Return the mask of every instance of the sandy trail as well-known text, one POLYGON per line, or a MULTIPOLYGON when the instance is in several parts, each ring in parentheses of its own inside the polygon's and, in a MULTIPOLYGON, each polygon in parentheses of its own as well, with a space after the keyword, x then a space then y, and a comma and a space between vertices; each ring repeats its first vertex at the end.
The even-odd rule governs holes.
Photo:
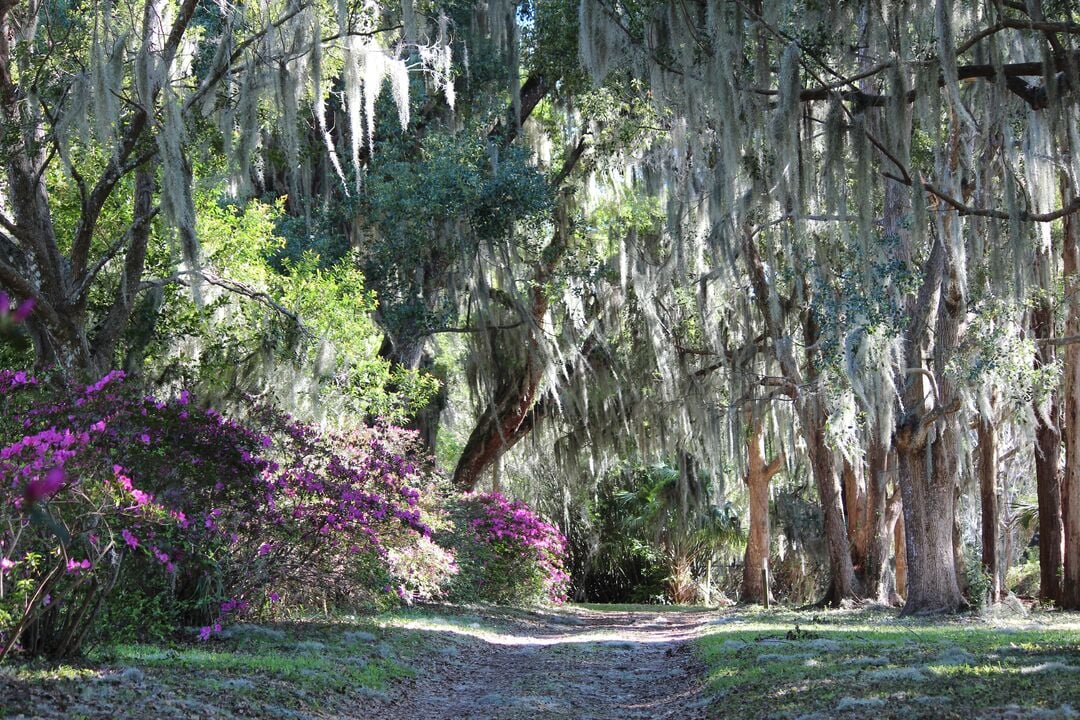
POLYGON ((412 662, 418 676, 397 686, 389 702, 374 710, 374 718, 445 720, 473 719, 510 720, 529 718, 571 718, 583 720, 634 720, 640 718, 707 718, 700 669, 688 643, 700 635, 714 616, 708 613, 679 611, 661 612, 601 611, 572 607, 555 611, 519 612, 503 615, 486 612, 480 617, 419 617, 401 624, 423 634, 423 649, 412 662))

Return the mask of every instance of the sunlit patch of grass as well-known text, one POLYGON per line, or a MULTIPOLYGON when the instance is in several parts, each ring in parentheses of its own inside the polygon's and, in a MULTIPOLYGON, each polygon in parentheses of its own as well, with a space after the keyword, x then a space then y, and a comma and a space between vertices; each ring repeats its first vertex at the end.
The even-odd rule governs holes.
POLYGON ((26 665, 18 665, 3 669, 4 673, 9 675, 14 680, 31 683, 39 683, 57 681, 77 681, 95 679, 100 672, 92 668, 65 664, 57 665, 47 665, 35 663, 26 665))
POLYGON ((313 690, 334 690, 345 692, 353 688, 384 689, 390 680, 411 675, 412 671, 387 658, 376 657, 364 658, 362 662, 344 662, 334 653, 321 654, 301 652, 282 652, 274 647, 255 652, 190 648, 173 649, 163 653, 160 647, 143 645, 121 645, 110 648, 109 657, 112 662, 151 668, 188 671, 202 677, 265 675, 298 684, 313 690))
POLYGON ((1019 622, 991 625, 971 616, 932 620, 903 620, 882 611, 844 611, 809 613, 748 609, 729 612, 719 617, 697 644, 698 653, 708 668, 708 679, 716 700, 712 710, 716 717, 782 718, 817 712, 830 717, 844 708, 868 710, 860 701, 878 699, 886 702, 872 711, 876 718, 973 717, 1012 705, 1055 711, 1065 705, 1080 709, 1080 627, 1073 615, 1042 615, 1019 622))

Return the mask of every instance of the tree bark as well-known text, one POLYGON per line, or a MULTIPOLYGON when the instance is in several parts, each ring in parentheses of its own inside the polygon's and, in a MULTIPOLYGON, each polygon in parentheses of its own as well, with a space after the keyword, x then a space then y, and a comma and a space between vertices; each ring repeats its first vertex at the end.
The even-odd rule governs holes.
MULTIPOLYGON (((1058 602, 1061 598, 1061 574, 1064 550, 1059 466, 1061 440, 1058 394, 1055 389, 1042 409, 1036 403, 1035 464, 1037 497, 1039 513, 1040 600, 1058 602)), ((1032 329, 1037 341, 1053 338, 1054 333, 1054 318, 1049 299, 1043 293, 1032 312, 1032 329)), ((1052 366, 1055 361, 1055 349, 1050 343, 1039 343, 1035 363, 1036 369, 1052 366)), ((1049 291, 1048 271, 1044 266, 1040 273, 1044 290, 1049 291)), ((1045 266, 1047 259, 1044 255, 1037 263, 1045 266)))
POLYGON ((906 536, 903 512, 901 512, 895 523, 894 538, 894 556, 895 562, 894 577, 896 594, 902 600, 906 600, 907 590, 907 563, 906 536))
POLYGON ((867 455, 867 490, 864 521, 861 534, 862 552, 855 568, 861 569, 860 579, 865 599, 882 604, 889 604, 887 580, 890 530, 887 508, 887 488, 890 474, 893 470, 889 462, 890 454, 888 446, 875 439, 870 444, 867 455))
POLYGON ((852 548, 853 560, 857 572, 861 572, 864 564, 866 548, 866 528, 867 496, 865 484, 863 478, 863 469, 844 458, 842 474, 843 502, 847 524, 848 537, 852 548))
POLYGON ((860 595, 852 562, 845 518, 842 504, 840 479, 834 466, 832 450, 829 446, 825 432, 827 415, 821 400, 816 396, 812 398, 803 398, 802 409, 799 415, 806 441, 810 465, 817 485, 820 502, 824 517, 824 528, 831 573, 830 583, 822 604, 834 606, 847 599, 857 599, 860 595))
POLYGON ((999 539, 1000 513, 998 505, 998 456, 997 429, 992 419, 980 418, 976 424, 978 461, 977 466, 980 488, 981 524, 981 562, 983 571, 990 579, 990 600, 994 603, 1000 602, 1002 576, 999 559, 999 539))
POLYGON ((953 539, 954 495, 953 478, 942 471, 946 453, 955 451, 954 444, 940 439, 931 444, 907 444, 905 439, 898 443, 898 471, 902 488, 907 580, 903 615, 954 612, 964 604, 957 579, 953 539))
MULTIPOLYGON (((1065 445, 1065 469, 1061 492, 1065 541, 1063 562, 1064 571, 1060 600, 1061 607, 1072 610, 1080 609, 1080 343, 1066 345, 1064 353, 1064 414, 1063 425, 1065 445)), ((1063 271, 1065 278, 1065 294, 1066 310, 1065 335, 1071 337, 1080 336, 1080 229, 1080 224, 1073 215, 1064 218, 1063 257, 1063 271)), ((1069 202, 1076 194, 1063 180, 1063 202, 1069 202)))
POLYGON ((768 568, 770 544, 769 485, 772 478, 782 467, 783 457, 779 456, 766 464, 760 418, 753 418, 750 423, 749 434, 746 442, 748 465, 744 479, 750 496, 749 530, 744 561, 741 600, 747 603, 766 603, 774 601, 772 597, 767 597, 762 570, 768 568))
POLYGON ((898 480, 902 494, 907 562, 906 600, 902 615, 954 612, 965 605, 958 583, 953 537, 955 510, 955 485, 959 459, 958 433, 954 414, 960 405, 945 367, 958 342, 960 320, 964 312, 964 299, 952 253, 945 245, 956 239, 958 218, 946 217, 928 259, 923 285, 912 307, 912 324, 904 343, 908 375, 904 389, 904 407, 906 411, 894 435, 898 464, 898 480), (930 319, 936 315, 933 337, 932 371, 924 368, 924 344, 929 342, 930 319), (929 397, 934 398, 932 407, 926 408, 929 397), (927 377, 935 381, 928 388, 927 377))

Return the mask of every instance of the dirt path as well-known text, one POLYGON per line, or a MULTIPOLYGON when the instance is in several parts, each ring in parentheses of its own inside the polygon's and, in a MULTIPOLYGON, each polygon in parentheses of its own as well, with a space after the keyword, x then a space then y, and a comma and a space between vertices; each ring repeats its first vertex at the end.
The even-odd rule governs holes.
POLYGON ((400 625, 422 634, 422 649, 412 662, 418 677, 400 684, 373 717, 381 719, 422 718, 426 720, 568 718, 584 720, 633 720, 639 718, 706 718, 700 671, 689 644, 712 619, 712 614, 696 612, 649 612, 597 611, 577 607, 545 612, 468 615, 421 615, 400 625))

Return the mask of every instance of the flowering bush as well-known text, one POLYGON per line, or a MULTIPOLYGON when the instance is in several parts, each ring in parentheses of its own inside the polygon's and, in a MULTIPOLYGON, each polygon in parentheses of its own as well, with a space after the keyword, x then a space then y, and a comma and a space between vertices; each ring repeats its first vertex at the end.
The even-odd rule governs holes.
POLYGON ((418 462, 407 432, 386 428, 369 428, 346 434, 327 434, 265 407, 250 406, 243 423, 228 419, 211 409, 197 409, 186 391, 167 401, 140 394, 116 371, 89 386, 57 390, 22 372, 0 371, 0 658, 18 643, 27 651, 61 657, 76 651, 103 605, 111 620, 141 621, 108 604, 111 597, 171 598, 167 609, 154 600, 165 624, 198 623, 205 640, 231 616, 284 603, 298 605, 355 602, 391 593, 409 579, 394 576, 391 558, 430 535, 420 513, 421 490, 431 469, 418 462))
POLYGON ((454 532, 447 537, 447 542, 456 548, 460 573, 452 583, 454 597, 463 600, 478 600, 506 604, 532 604, 542 602, 565 602, 569 576, 565 573, 566 540, 554 525, 545 521, 524 502, 509 500, 500 494, 473 493, 461 497, 452 508, 451 513, 454 518, 454 532))

